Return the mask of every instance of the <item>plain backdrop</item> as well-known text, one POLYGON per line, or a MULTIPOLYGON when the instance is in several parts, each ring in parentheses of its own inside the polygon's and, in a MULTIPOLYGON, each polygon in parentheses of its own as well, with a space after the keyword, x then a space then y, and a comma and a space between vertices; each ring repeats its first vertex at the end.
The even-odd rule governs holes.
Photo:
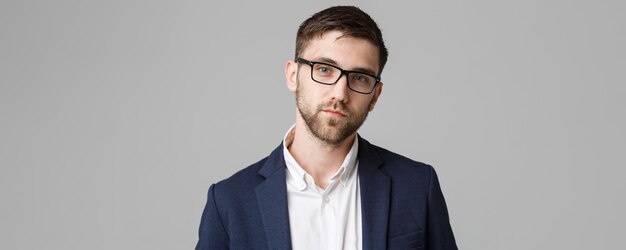
POLYGON ((382 78, 385 84, 380 101, 359 133, 369 141, 411 158, 434 165, 439 175, 459 247, 466 250, 589 249, 621 249, 625 232, 626 104, 626 5, 624 1, 519 0, 421 1, 126 1, 27 1, 0 1, 0 249, 193 249, 197 239, 197 230, 209 185, 266 156, 277 146, 295 118, 294 96, 287 90, 284 77, 285 62, 293 57, 295 34, 300 23, 315 12, 336 4, 357 4, 379 23, 391 55, 382 78))

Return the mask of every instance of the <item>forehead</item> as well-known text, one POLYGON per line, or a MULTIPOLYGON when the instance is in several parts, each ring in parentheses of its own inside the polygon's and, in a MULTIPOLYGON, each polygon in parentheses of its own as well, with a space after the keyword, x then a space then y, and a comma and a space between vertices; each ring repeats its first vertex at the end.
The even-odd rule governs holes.
POLYGON ((359 68, 367 69, 377 73, 379 72, 379 51, 377 47, 369 41, 365 39, 353 37, 342 37, 343 33, 338 31, 330 31, 310 40, 302 52, 302 57, 308 60, 318 60, 323 58, 330 59, 338 64, 336 65, 348 70, 359 68))

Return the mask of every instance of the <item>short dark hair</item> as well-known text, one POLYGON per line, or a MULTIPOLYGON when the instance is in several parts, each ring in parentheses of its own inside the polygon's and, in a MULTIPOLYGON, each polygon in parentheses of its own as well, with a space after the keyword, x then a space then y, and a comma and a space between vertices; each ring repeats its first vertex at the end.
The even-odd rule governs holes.
POLYGON ((369 41, 379 49, 379 76, 387 61, 388 53, 383 40, 382 33, 373 19, 365 12, 354 6, 335 6, 323 10, 315 14, 303 22, 300 26, 297 33, 296 42, 295 57, 299 57, 304 49, 313 38, 321 37, 325 33, 329 31, 339 31, 343 33, 341 37, 351 37, 364 39, 369 41))

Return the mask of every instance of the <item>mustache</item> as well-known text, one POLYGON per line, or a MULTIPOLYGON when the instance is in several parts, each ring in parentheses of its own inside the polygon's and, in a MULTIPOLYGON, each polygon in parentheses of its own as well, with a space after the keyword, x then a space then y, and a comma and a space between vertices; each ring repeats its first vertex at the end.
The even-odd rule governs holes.
POLYGON ((353 114, 352 113, 345 105, 340 102, 332 101, 318 105, 317 110, 319 112, 323 111, 328 109, 337 110, 349 117, 353 114))

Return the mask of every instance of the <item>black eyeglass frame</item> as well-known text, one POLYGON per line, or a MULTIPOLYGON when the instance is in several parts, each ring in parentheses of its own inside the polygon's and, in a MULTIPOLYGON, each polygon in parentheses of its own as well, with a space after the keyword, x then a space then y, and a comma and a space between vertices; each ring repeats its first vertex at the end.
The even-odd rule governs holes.
POLYGON ((337 66, 323 62, 311 61, 298 57, 296 57, 295 60, 298 63, 303 63, 308 64, 311 68, 311 74, 310 76, 312 80, 318 83, 326 85, 332 85, 336 84, 343 75, 346 75, 348 83, 348 88, 353 91, 362 94, 371 94, 374 90, 379 82, 381 80, 379 76, 375 76, 370 74, 358 71, 353 71, 345 70, 337 66), (319 81, 314 79, 313 74, 314 64, 319 64, 329 66, 338 69, 341 73, 337 79, 332 83, 327 83, 319 81), (375 82, 372 88, 369 92, 364 92, 358 91, 352 88, 349 83, 350 82, 349 77, 349 73, 356 73, 366 75, 374 78, 375 82))

